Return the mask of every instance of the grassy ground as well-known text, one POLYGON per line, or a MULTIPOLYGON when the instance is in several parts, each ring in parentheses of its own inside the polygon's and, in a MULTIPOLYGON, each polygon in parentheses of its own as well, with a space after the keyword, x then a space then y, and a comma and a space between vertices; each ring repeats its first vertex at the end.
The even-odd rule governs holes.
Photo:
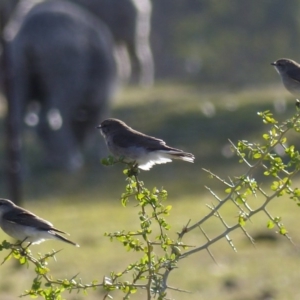
MULTIPOLYGON (((169 219, 173 236, 191 219, 193 223, 206 215, 209 211, 205 204, 211 204, 213 199, 207 192, 203 185, 208 185, 221 194, 220 185, 209 179, 206 173, 202 171, 203 166, 224 177, 243 174, 244 169, 228 151, 228 139, 234 140, 245 139, 254 141, 261 140, 261 134, 267 130, 257 115, 258 111, 269 109, 275 113, 277 119, 282 120, 295 114, 294 101, 282 88, 271 87, 238 91, 216 91, 212 89, 174 84, 161 84, 150 90, 128 89, 118 96, 114 103, 112 116, 122 119, 134 128, 164 139, 171 145, 196 154, 196 161, 194 165, 178 161, 165 165, 156 166, 149 172, 144 172, 140 175, 147 187, 163 186, 170 192, 168 201, 173 207, 169 219), (285 97, 288 101, 285 105, 285 97)), ((119 230, 133 230, 138 228, 137 209, 132 202, 125 209, 120 205, 119 197, 124 189, 125 183, 121 165, 108 169, 88 157, 88 164, 77 174, 65 174, 53 171, 49 172, 43 169, 41 152, 31 134, 26 134, 27 151, 26 156, 29 167, 26 174, 24 195, 26 208, 51 221, 59 228, 71 233, 71 239, 79 243, 82 248, 77 248, 54 241, 51 241, 32 247, 33 253, 46 252, 53 248, 63 250, 57 257, 57 262, 51 261, 49 266, 54 277, 66 278, 77 274, 85 283, 97 278, 100 282, 111 271, 121 271, 131 262, 135 261, 137 257, 127 252, 116 242, 111 243, 104 233, 119 230)), ((180 262, 178 269, 171 273, 169 285, 191 291, 191 295, 170 291, 169 298, 174 299, 231 299, 235 300, 282 299, 299 299, 300 295, 298 284, 300 277, 298 264, 300 260, 298 249, 284 238, 272 234, 266 228, 267 218, 260 214, 247 225, 247 230, 258 238, 254 248, 240 231, 235 232, 230 236, 239 252, 234 252, 226 241, 221 241, 210 247, 218 264, 216 264, 204 250, 180 262)), ((23 290, 30 287, 33 273, 31 269, 18 268, 10 261, 0 267, 0 299, 17 299, 23 290)), ((281 215, 296 245, 300 244, 299 231, 299 211, 295 203, 285 198, 274 201, 270 208, 272 215, 281 215)), ((99 299, 102 291, 90 291, 88 297, 78 294, 65 295, 66 300, 99 299)), ((188 234, 186 243, 199 246, 204 240, 200 230, 188 234)), ((235 224, 238 212, 230 206, 222 212, 229 224, 235 224)), ((205 229, 211 238, 220 233, 219 220, 211 221, 205 229)), ((6 197, 4 173, 0 173, 0 183, 1 197, 6 197)), ((131 299, 145 299, 144 294, 138 293, 131 299)), ((1 230, 0 240, 7 239, 1 230)), ((5 256, 6 252, 0 252, 0 260, 5 256)), ((5 159, 2 154, 0 164, 4 164, 5 159)), ((121 294, 115 294, 115 299, 121 299, 121 294)), ((297 137, 290 136, 291 140, 296 142, 297 137)), ((0 150, 3 155, 3 144, 0 144, 0 150)))

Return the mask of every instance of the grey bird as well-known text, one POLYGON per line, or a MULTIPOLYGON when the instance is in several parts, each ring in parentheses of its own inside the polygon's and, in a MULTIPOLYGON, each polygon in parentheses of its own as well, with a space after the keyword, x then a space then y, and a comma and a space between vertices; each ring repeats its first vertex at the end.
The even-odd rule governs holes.
POLYGON ((109 151, 117 158, 123 158, 124 162, 129 163, 135 163, 141 170, 149 170, 154 164, 162 164, 173 161, 171 159, 178 159, 192 163, 193 163, 195 158, 193 154, 184 152, 181 150, 167 146, 164 141, 137 131, 128 126, 123 121, 116 119, 110 118, 103 121, 97 128, 99 128, 106 142, 109 151))
POLYGON ((287 90, 291 93, 296 96, 300 95, 300 65, 296 62, 290 59, 284 58, 283 58, 271 63, 279 74, 284 85, 287 90))
POLYGON ((60 234, 68 234, 56 228, 49 222, 39 217, 27 210, 20 207, 16 205, 11 201, 6 199, 0 199, 0 226, 5 233, 14 238, 22 242, 29 242, 29 245, 34 244, 38 244, 46 240, 50 239, 54 239, 62 241, 73 245, 79 248, 79 245, 67 239, 60 234))

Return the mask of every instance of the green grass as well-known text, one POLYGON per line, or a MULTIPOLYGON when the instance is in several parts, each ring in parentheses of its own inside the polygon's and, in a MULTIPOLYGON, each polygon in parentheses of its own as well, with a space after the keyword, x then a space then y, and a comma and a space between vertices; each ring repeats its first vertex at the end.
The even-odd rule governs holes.
MULTIPOLYGON (((172 227, 170 234, 174 237, 190 219, 192 223, 199 220, 210 211, 205 204, 211 204, 214 200, 203 186, 208 185, 221 195, 220 185, 209 178, 202 168, 206 168, 225 178, 242 174, 246 169, 237 162, 237 157, 225 158, 220 150, 231 140, 247 139, 253 141, 260 141, 262 133, 268 129, 257 115, 258 111, 269 109, 274 112, 277 119, 284 120, 295 113, 294 100, 281 88, 270 87, 237 91, 217 91, 212 88, 206 88, 174 84, 161 84, 150 90, 128 88, 115 99, 112 115, 125 121, 132 127, 144 132, 164 139, 171 145, 193 153, 197 157, 194 165, 178 161, 164 165, 156 166, 149 172, 141 172, 140 177, 149 188, 163 186, 169 193, 168 202, 173 206, 169 220, 172 227), (274 111, 274 100, 288 98, 286 110, 280 113, 274 111)), ((25 177, 25 207, 54 223, 56 227, 71 233, 70 238, 82 245, 79 249, 56 241, 50 241, 31 247, 33 253, 40 252, 44 253, 52 249, 64 249, 57 256, 57 262, 51 261, 49 267, 54 277, 67 278, 79 273, 78 277, 87 282, 96 279, 100 281, 112 271, 121 271, 130 263, 140 258, 130 252, 126 252, 121 245, 104 237, 104 233, 119 230, 134 230, 138 228, 137 209, 132 201, 125 209, 121 205, 119 197, 124 190, 125 184, 122 166, 104 167, 90 159, 88 164, 77 174, 67 174, 43 169, 42 154, 32 136, 27 134, 26 140, 27 150, 26 155, 30 165, 25 177)), ((204 250, 181 261, 178 268, 171 273, 169 284, 175 287, 190 290, 192 294, 182 294, 172 290, 169 296, 173 299, 190 300, 206 299, 243 300, 265 299, 268 292, 273 299, 298 299, 300 295, 298 284, 300 277, 299 270, 299 254, 296 248, 284 238, 278 235, 276 240, 258 240, 254 248, 240 230, 230 236, 239 252, 234 252, 226 241, 222 240, 211 246, 217 265, 204 250)), ((33 277, 32 267, 18 269, 13 261, 7 261, 0 269, 0 299, 16 299, 25 289, 30 287, 33 277)), ((280 198, 271 203, 270 212, 275 216, 280 214, 296 245, 299 245, 299 210, 295 203, 286 198, 280 198)), ((269 234, 274 231, 266 229, 267 218, 262 214, 257 216, 247 223, 246 229, 254 236, 260 233, 269 234)), ((204 228, 211 239, 220 233, 222 228, 217 218, 212 220, 204 228)), ((235 224, 239 212, 229 204, 221 211, 229 224, 235 224)), ((197 230, 186 236, 185 243, 193 245, 201 245, 205 240, 201 231, 197 230)), ((65 295, 65 299, 99 299, 100 291, 90 291, 88 297, 74 293, 65 295)), ((5 179, 4 174, 0 174, 2 197, 6 197, 5 179)), ((131 299, 145 299, 143 292, 139 292, 131 299)), ((0 240, 9 239, 1 230, 0 240)), ((297 136, 290 136, 291 141, 297 143, 297 136)), ((6 256, 5 251, 0 253, 0 260, 6 256)), ((115 299, 121 299, 121 294, 114 294, 115 299)), ((260 199, 254 199, 255 203, 259 204, 260 199)), ((0 149, 3 154, 3 140, 0 149)), ((5 110, 0 104, 0 112, 5 110)), ((0 161, 4 165, 4 155, 0 161)), ((3 122, 0 126, 3 131, 3 122)))

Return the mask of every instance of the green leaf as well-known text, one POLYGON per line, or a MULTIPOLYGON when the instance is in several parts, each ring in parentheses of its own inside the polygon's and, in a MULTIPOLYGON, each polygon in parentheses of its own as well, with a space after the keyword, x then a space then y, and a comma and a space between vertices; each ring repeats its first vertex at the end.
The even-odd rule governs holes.
POLYGON ((269 220, 267 224, 267 228, 270 229, 272 229, 275 225, 273 221, 271 220, 269 220))
POLYGON ((240 215, 238 219, 239 225, 243 227, 247 224, 246 223, 245 221, 246 221, 244 216, 240 215))
POLYGON ((287 140, 285 136, 284 138, 282 138, 280 142, 282 143, 280 144, 282 144, 286 143, 286 139, 287 140))
POLYGON ((169 205, 164 208, 164 213, 167 213, 172 209, 172 205, 169 205))
POLYGON ((31 287, 32 290, 36 291, 40 289, 42 282, 40 280, 36 279, 35 278, 31 287))
POLYGON ((232 190, 231 188, 227 188, 225 191, 225 193, 230 194, 232 190))
POLYGON ((279 223, 281 221, 281 217, 280 216, 276 216, 274 219, 275 224, 276 223, 279 223))
POLYGON ((122 206, 125 207, 126 207, 128 201, 128 197, 123 197, 121 200, 122 206))
POLYGON ((27 258, 25 256, 21 256, 19 260, 20 264, 22 265, 26 263, 27 262, 27 258))
POLYGON ((35 272, 40 275, 44 275, 48 273, 49 271, 49 269, 43 266, 40 266, 35 268, 35 272))
POLYGON ((239 195, 239 196, 236 197, 236 200, 238 204, 242 204, 246 202, 244 198, 243 197, 239 195))
POLYGON ((253 156, 254 159, 258 159, 262 157, 261 153, 255 153, 253 156))
POLYGON ((269 140, 270 138, 269 134, 263 134, 263 138, 266 140, 269 140))
POLYGON ((281 227, 279 232, 281 235, 285 235, 289 232, 283 227, 281 227))
POLYGON ((144 194, 140 193, 136 196, 138 200, 142 200, 145 196, 144 194))
POLYGON ((271 190, 275 191, 279 188, 280 184, 278 181, 274 181, 271 186, 271 190))
POLYGON ((181 249, 179 247, 175 246, 171 248, 173 249, 172 250, 174 254, 178 256, 181 255, 181 249))
POLYGON ((108 166, 109 164, 107 159, 106 158, 102 158, 104 159, 101 159, 101 164, 105 166, 108 166))

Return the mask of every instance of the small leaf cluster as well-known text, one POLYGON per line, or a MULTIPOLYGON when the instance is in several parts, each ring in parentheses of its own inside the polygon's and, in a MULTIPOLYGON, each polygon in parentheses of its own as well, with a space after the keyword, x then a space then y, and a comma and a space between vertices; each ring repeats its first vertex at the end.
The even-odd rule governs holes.
POLYGON ((82 290, 84 294, 87 294, 87 290, 92 288, 93 289, 99 286, 103 286, 103 284, 99 284, 95 281, 88 284, 83 284, 80 279, 76 279, 76 275, 69 279, 54 279, 50 274, 50 270, 48 267, 48 263, 50 259, 55 259, 56 254, 61 251, 52 251, 43 255, 39 253, 37 258, 34 257, 28 247, 24 248, 21 243, 12 244, 4 240, 0 246, 0 251, 6 250, 10 250, 10 252, 3 260, 2 264, 11 259, 12 258, 16 259, 21 265, 26 265, 28 269, 31 263, 34 267, 35 278, 34 278, 30 289, 25 290, 21 297, 29 296, 33 298, 41 297, 46 300, 63 300, 62 293, 66 290, 70 291, 75 290, 79 291, 82 290))
POLYGON ((276 224, 280 234, 285 235, 288 233, 281 221, 281 217, 272 217, 266 208, 268 204, 272 199, 287 195, 299 205, 300 189, 292 186, 292 178, 298 173, 300 166, 300 156, 294 145, 288 145, 287 142, 288 133, 292 131, 300 132, 300 117, 299 113, 281 124, 275 119, 270 111, 266 111, 257 114, 262 118, 264 124, 270 126, 268 132, 262 135, 264 143, 253 143, 243 140, 238 142, 234 149, 240 158, 240 163, 245 163, 248 167, 247 173, 241 176, 237 177, 235 181, 226 188, 225 191, 237 205, 244 205, 246 212, 241 208, 239 220, 241 226, 244 226, 246 221, 255 213, 259 211, 251 208, 248 200, 249 196, 260 194, 266 199, 260 209, 266 213, 269 219, 267 224, 267 228, 273 228, 276 224), (258 174, 271 179, 269 189, 261 187, 256 178, 258 174))

